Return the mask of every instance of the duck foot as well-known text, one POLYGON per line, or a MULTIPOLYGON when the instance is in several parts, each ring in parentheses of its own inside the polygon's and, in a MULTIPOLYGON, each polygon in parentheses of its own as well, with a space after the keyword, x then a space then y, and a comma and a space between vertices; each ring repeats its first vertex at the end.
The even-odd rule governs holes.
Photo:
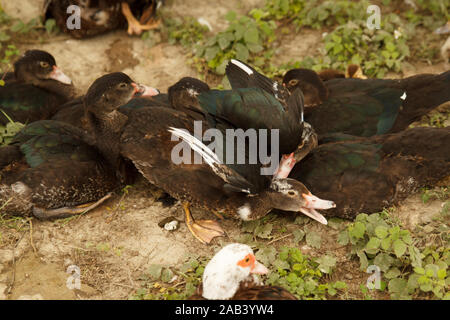
POLYGON ((107 195, 95 202, 92 202, 73 207, 65 207, 54 209, 45 209, 37 207, 33 207, 33 215, 37 218, 42 220, 56 218, 64 218, 75 215, 84 213, 89 211, 97 207, 112 196, 112 193, 108 193, 107 195))
MULTIPOLYGON (((151 19, 146 23, 141 24, 133 15, 129 6, 127 2, 122 2, 121 4, 122 12, 127 20, 128 24, 128 31, 127 29, 128 34, 132 35, 134 34, 139 35, 144 31, 153 29, 157 28, 160 24, 160 21, 153 21, 153 19, 151 19)), ((148 15, 147 11, 144 15, 148 15)))
POLYGON ((194 220, 190 211, 190 206, 188 202, 183 203, 183 208, 185 212, 186 223, 190 231, 196 239, 205 244, 209 244, 215 237, 225 236, 225 232, 223 230, 220 226, 219 223, 213 220, 200 220, 196 221, 194 220))

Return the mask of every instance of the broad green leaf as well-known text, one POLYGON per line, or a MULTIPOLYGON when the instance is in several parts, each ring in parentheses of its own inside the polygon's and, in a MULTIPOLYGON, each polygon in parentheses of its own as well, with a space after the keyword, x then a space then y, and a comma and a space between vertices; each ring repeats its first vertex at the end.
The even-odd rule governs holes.
POLYGON ((407 288, 407 281, 403 279, 397 278, 395 278, 390 280, 388 285, 388 289, 390 293, 403 293, 407 288))
POLYGON ((394 261, 394 258, 389 255, 390 254, 383 253, 379 253, 374 259, 373 264, 379 267, 381 271, 386 272, 390 268, 394 261))
POLYGON ((248 28, 244 34, 244 41, 249 44, 258 44, 259 42, 259 34, 258 30, 254 27, 250 27, 249 30, 248 28))
POLYGON ((290 268, 290 266, 288 262, 280 259, 276 259, 273 263, 273 265, 276 269, 280 268, 281 269, 289 270, 290 268))
POLYGON ((392 241, 390 237, 388 237, 384 238, 381 242, 381 247, 382 249, 388 251, 391 245, 391 243, 392 241))
POLYGON ((357 256, 359 257, 360 261, 360 270, 365 272, 367 270, 368 264, 368 260, 366 254, 364 252, 360 251, 361 252, 357 252, 357 256))
POLYGON ((387 42, 386 45, 386 49, 391 52, 395 51, 396 47, 395 46, 392 42, 387 42))
POLYGON ((412 244, 412 238, 410 234, 409 235, 409 231, 408 234, 406 234, 402 236, 402 240, 407 244, 409 245, 412 244))
POLYGON ((294 222, 294 223, 299 225, 303 225, 311 220, 310 219, 310 218, 303 215, 299 215, 301 216, 297 216, 294 222))
POLYGON ((291 250, 290 254, 293 261, 300 262, 300 263, 304 261, 304 259, 303 255, 300 250, 296 248, 295 250, 291 250))
POLYGON ((217 43, 217 37, 213 37, 209 38, 205 43, 205 46, 208 47, 210 47, 217 43))
POLYGON ((411 261, 411 265, 414 267, 422 267, 422 255, 418 248, 414 247, 416 246, 409 245, 408 247, 408 251, 411 261))
POLYGON ((214 47, 207 48, 205 52, 205 58, 208 62, 215 58, 216 56, 220 51, 220 50, 219 46, 212 46, 214 47))
POLYGON ((378 238, 383 239, 387 237, 388 233, 388 229, 386 227, 382 226, 379 226, 375 228, 375 233, 378 238))
POLYGON ((266 246, 258 250, 255 255, 256 259, 266 266, 268 266, 273 262, 275 261, 276 254, 276 250, 274 247, 270 247, 266 246))
POLYGON ((253 44, 249 43, 248 45, 247 43, 247 47, 249 51, 253 53, 257 53, 261 52, 264 48, 259 44, 253 44))
POLYGON ((237 43, 236 46, 236 58, 245 62, 246 62, 249 56, 249 52, 247 48, 242 44, 241 43, 237 43))
POLYGON ((230 41, 225 37, 219 37, 218 42, 219 46, 221 50, 225 50, 230 44, 230 41))
POLYGON ((441 279, 445 279, 447 275, 447 273, 445 269, 440 269, 437 273, 438 278, 441 279))
POLYGON ((334 287, 329 287, 328 290, 328 294, 332 296, 336 295, 337 292, 336 289, 332 288, 334 287))
POLYGON ((417 267, 415 268, 414 269, 414 270, 417 274, 422 275, 426 274, 425 273, 425 269, 421 267, 417 267))
POLYGON ((348 232, 347 230, 343 230, 343 231, 339 233, 338 238, 337 240, 338 244, 343 245, 347 245, 349 241, 348 232))
POLYGON ((298 230, 294 230, 292 233, 294 237, 294 242, 298 243, 299 242, 304 238, 305 234, 305 232, 301 229, 296 229, 298 230))
MULTIPOLYGON (((225 74, 227 63, 228 65, 229 60, 225 59, 224 59, 219 66, 216 67, 215 71, 220 75, 221 75, 225 74)), ((223 78, 226 79, 226 77, 223 78)))
POLYGON ((225 14, 225 18, 227 21, 231 21, 235 20, 237 15, 236 12, 232 11, 228 11, 226 15, 225 14))
POLYGON ((339 290, 341 289, 345 289, 347 288, 347 284, 345 282, 341 281, 336 281, 333 285, 333 287, 339 290))
POLYGON ((424 283, 420 285, 420 289, 425 292, 429 292, 433 290, 433 287, 431 282, 426 282, 428 283, 424 283))
POLYGON ((296 263, 296 265, 295 263, 292 267, 292 270, 297 271, 301 271, 303 268, 301 264, 296 263))
POLYGON ((319 249, 321 246, 321 242, 322 240, 320 234, 314 231, 308 231, 306 234, 306 243, 312 247, 319 249))
POLYGON ((336 34, 332 34, 331 38, 332 38, 333 41, 337 43, 341 43, 342 42, 342 38, 336 34))
POLYGON ((325 255, 315 260, 319 263, 318 269, 324 273, 330 273, 333 268, 335 267, 336 263, 336 258, 328 255, 325 255))
POLYGON ((334 217, 327 220, 328 222, 328 226, 336 230, 337 230, 341 229, 344 225, 343 222, 344 222, 343 220, 339 218, 334 217))
POLYGON ((337 44, 333 47, 333 54, 335 55, 342 51, 344 48, 342 44, 339 43, 337 44))
POLYGON ((157 264, 151 264, 147 270, 148 273, 153 280, 157 280, 160 279, 162 271, 162 266, 157 264))
POLYGON ((242 39, 244 35, 245 31, 246 30, 244 26, 240 24, 239 24, 237 25, 236 25, 234 33, 235 40, 238 41, 242 39))
POLYGON ((439 266, 438 266, 434 264, 429 264, 425 266, 425 273, 428 277, 432 278, 433 277, 437 277, 437 274, 439 270, 439 266))
POLYGON ((273 224, 269 223, 264 224, 266 225, 259 225, 255 230, 255 236, 265 239, 270 239, 273 227, 273 224))
POLYGON ((401 273, 399 269, 395 267, 390 269, 384 274, 387 279, 392 279, 398 277, 401 273))
POLYGON ((398 239, 396 240, 395 240, 393 244, 393 248, 395 253, 398 258, 402 256, 406 251, 406 245, 402 240, 398 239))
POLYGON ((243 221, 242 223, 241 230, 244 232, 254 233, 255 229, 260 225, 261 221, 262 220, 254 220, 250 221, 243 221))
POLYGON ((357 239, 359 239, 363 238, 366 228, 364 224, 361 222, 356 222, 352 228, 351 227, 350 234, 351 236, 357 239))
POLYGON ((419 277, 421 277, 417 274, 412 274, 414 275, 409 276, 407 285, 408 289, 409 292, 411 293, 416 289, 419 287, 418 280, 419 277))
POLYGON ((377 237, 372 237, 366 245, 366 249, 378 249, 380 247, 380 243, 381 243, 380 239, 376 238, 377 237))

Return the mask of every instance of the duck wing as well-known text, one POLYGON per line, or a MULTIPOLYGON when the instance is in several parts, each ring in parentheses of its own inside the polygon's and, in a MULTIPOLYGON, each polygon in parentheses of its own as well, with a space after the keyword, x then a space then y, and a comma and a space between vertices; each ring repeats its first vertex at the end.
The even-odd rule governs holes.
POLYGON ((388 133, 396 132, 406 129, 409 125, 434 108, 445 102, 450 100, 450 71, 437 75, 424 74, 398 80, 390 79, 335 79, 325 82, 329 92, 329 98, 318 107, 306 109, 305 118, 314 128, 320 136, 335 133, 341 133, 366 137, 388 133))
POLYGON ((263 75, 247 64, 243 62, 236 59, 232 59, 226 66, 226 74, 229 81, 233 89, 246 88, 260 88, 272 95, 281 102, 285 104, 289 96, 289 92, 284 86, 273 80, 263 75))

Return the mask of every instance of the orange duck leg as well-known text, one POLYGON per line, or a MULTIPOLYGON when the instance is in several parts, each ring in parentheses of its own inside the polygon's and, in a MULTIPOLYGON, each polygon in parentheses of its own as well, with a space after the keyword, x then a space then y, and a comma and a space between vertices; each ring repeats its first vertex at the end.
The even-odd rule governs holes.
POLYGON ((153 11, 153 6, 149 6, 143 13, 140 22, 135 18, 127 2, 122 2, 121 4, 122 12, 126 18, 128 23, 128 34, 132 35, 135 34, 140 35, 144 31, 154 29, 158 27, 160 23, 159 21, 155 21, 151 18, 153 11))
POLYGON ((183 207, 185 214, 185 218, 186 224, 191 233, 201 242, 205 244, 208 244, 216 237, 224 236, 226 234, 217 222, 213 220, 194 220, 190 211, 190 206, 188 202, 183 203, 183 207))

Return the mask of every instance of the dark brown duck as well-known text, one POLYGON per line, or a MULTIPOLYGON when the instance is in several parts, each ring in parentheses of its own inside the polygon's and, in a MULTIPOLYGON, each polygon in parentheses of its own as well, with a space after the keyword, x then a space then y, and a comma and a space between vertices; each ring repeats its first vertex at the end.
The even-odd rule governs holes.
POLYGON ((289 177, 303 182, 312 192, 320 197, 333 200, 336 204, 336 208, 325 211, 327 217, 339 217, 352 219, 359 213, 370 213, 379 212, 388 207, 397 204, 409 195, 423 187, 434 186, 439 182, 448 179, 450 172, 450 128, 418 127, 397 133, 367 138, 354 138, 350 140, 320 145, 299 164, 295 166, 289 177))
MULTIPOLYGON (((66 76, 56 64, 54 57, 45 51, 35 50, 29 50, 14 63, 14 73, 4 75, 6 80, 4 86, 0 86, 0 107, 13 121, 17 121, 23 123, 28 123, 39 120, 48 119, 56 113, 61 107, 65 103, 74 97, 74 87, 70 78, 66 76)), ((0 123, 5 125, 9 120, 5 115, 1 114, 0 119, 0 123)))

